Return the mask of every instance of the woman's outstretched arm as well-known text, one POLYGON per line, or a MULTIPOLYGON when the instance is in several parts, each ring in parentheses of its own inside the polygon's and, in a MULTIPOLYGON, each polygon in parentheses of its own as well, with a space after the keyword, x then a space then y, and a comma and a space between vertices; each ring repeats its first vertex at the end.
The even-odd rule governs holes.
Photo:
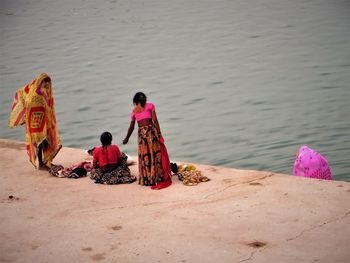
POLYGON ((132 133, 134 129, 135 125, 135 120, 134 120, 130 122, 130 125, 126 136, 124 140, 123 139, 123 144, 127 144, 130 136, 131 136, 132 133))

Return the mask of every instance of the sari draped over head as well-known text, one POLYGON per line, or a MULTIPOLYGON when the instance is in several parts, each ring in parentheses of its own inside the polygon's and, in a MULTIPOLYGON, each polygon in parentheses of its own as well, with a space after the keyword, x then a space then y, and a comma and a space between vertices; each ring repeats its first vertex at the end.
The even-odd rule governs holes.
POLYGON ((332 180, 332 176, 329 164, 327 160, 319 153, 315 151, 307 146, 302 146, 299 150, 296 159, 294 163, 293 175, 319 179, 332 180))
POLYGON ((36 167, 36 160, 38 153, 38 148, 40 144, 42 144, 43 156, 43 162, 46 166, 51 167, 51 162, 62 146, 60 140, 59 133, 57 127, 54 108, 54 101, 52 93, 52 86, 51 79, 47 74, 42 73, 29 84, 21 88, 16 92, 10 115, 9 126, 11 129, 20 125, 26 124, 26 139, 27 153, 32 164, 36 167))

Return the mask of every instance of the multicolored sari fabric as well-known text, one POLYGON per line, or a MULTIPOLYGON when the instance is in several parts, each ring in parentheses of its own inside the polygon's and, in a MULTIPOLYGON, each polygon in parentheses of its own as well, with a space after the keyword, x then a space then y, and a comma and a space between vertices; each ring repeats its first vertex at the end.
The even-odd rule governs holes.
POLYGON ((20 89, 16 92, 10 115, 9 127, 13 128, 26 123, 26 137, 27 151, 30 160, 33 165, 36 166, 36 160, 38 153, 38 148, 41 143, 43 146, 43 161, 46 166, 51 167, 51 162, 62 146, 60 140, 59 133, 57 127, 54 108, 54 101, 52 93, 52 86, 51 79, 47 74, 42 73, 35 79, 31 83, 20 89))
POLYGON ((168 154, 163 137, 160 137, 159 140, 161 148, 162 166, 163 172, 163 176, 162 181, 157 183, 157 184, 152 186, 151 189, 162 189, 168 187, 172 184, 170 162, 168 154))
POLYGON ((294 163, 293 175, 319 179, 332 180, 332 176, 330 167, 328 161, 319 153, 315 151, 307 146, 302 146, 297 153, 297 157, 294 163))
POLYGON ((147 125, 139 128, 138 133, 138 140, 139 178, 139 184, 148 186, 152 186, 157 184, 162 181, 163 177, 162 159, 161 150, 161 146, 159 140, 159 136, 157 131, 153 125, 147 125))

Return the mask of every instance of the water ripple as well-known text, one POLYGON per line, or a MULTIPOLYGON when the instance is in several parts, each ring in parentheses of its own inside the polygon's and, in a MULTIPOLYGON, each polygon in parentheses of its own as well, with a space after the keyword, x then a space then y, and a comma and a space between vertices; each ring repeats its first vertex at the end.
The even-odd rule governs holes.
MULTIPOLYGON (((204 1, 192 9, 193 0, 184 5, 182 1, 171 1, 171 8, 162 1, 153 1, 151 5, 139 5, 130 0, 114 6, 113 1, 103 4, 91 1, 80 6, 74 1, 66 1, 63 6, 60 1, 52 1, 42 9, 29 2, 23 2, 18 10, 8 8, 1 11, 0 38, 1 53, 0 70, 0 102, 3 110, 0 115, 0 137, 24 140, 24 128, 10 130, 7 126, 9 112, 15 91, 41 72, 48 72, 53 78, 56 113, 59 129, 65 146, 81 147, 85 148, 99 143, 99 133, 109 129, 119 141, 127 131, 134 92, 141 90, 156 104, 159 121, 166 138, 169 153, 179 160, 252 169, 276 171, 291 174, 294 154, 301 145, 306 144, 325 155, 331 164, 336 179, 350 180, 350 161, 349 84, 350 80, 348 54, 348 10, 345 2, 323 1, 322 8, 314 1, 280 1, 276 0, 248 1, 204 1), (268 3, 279 8, 263 8, 268 3), (339 12, 331 12, 336 7, 339 12)), ((128 144, 121 146, 132 154, 137 154, 136 131, 128 144)))

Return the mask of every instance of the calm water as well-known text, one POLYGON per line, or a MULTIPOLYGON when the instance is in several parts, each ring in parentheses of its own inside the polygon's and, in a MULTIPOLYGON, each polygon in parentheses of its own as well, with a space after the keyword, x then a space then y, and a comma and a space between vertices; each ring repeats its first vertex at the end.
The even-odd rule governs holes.
MULTIPOLYGON (((11 130, 6 126, 15 90, 30 81, 41 72, 47 72, 53 79, 56 113, 63 144, 67 146, 87 148, 99 144, 99 134, 107 129, 113 133, 115 143, 120 144, 127 130, 134 92, 144 91, 156 106, 162 130, 172 159, 247 169, 267 170, 291 174, 296 150, 305 143, 323 154, 329 161, 336 179, 350 181, 350 1, 340 0, 263 0, 259 1, 197 0, 150 0, 146 1, 116 0, 103 1, 87 0, 68 0, 60 1, 38 0, 0 0, 0 137, 24 140, 24 127, 11 130)), ((130 154, 136 154, 136 132, 128 145, 120 148, 130 154)))

